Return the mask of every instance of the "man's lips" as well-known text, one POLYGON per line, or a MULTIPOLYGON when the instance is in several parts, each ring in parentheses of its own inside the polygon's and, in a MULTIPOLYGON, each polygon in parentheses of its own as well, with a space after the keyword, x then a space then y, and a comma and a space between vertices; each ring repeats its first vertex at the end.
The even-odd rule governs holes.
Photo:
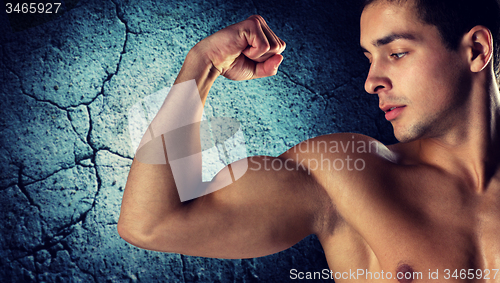
POLYGON ((403 105, 387 105, 380 108, 385 112, 385 116, 388 121, 392 120, 398 117, 404 109, 407 106, 403 105))
POLYGON ((380 109, 386 113, 399 107, 405 107, 405 105, 383 105, 385 106, 381 106, 380 109))

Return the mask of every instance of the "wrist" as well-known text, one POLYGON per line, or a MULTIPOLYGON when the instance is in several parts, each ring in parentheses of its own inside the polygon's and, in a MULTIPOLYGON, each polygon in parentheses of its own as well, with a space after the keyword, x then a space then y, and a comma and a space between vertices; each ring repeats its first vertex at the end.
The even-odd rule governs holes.
POLYGON ((187 58, 186 56, 186 61, 189 60, 192 62, 198 62, 199 66, 205 69, 209 69, 211 73, 212 72, 216 72, 217 76, 221 74, 222 73, 220 69, 216 67, 212 59, 212 56, 210 56, 210 49, 205 46, 204 47, 204 42, 203 40, 199 42, 188 52, 187 58))
POLYGON ((191 80, 195 80, 198 87, 201 98, 203 102, 208 94, 208 92, 216 78, 221 74, 213 65, 211 61, 202 48, 198 44, 190 50, 187 55, 178 76, 173 84, 176 84, 191 80))

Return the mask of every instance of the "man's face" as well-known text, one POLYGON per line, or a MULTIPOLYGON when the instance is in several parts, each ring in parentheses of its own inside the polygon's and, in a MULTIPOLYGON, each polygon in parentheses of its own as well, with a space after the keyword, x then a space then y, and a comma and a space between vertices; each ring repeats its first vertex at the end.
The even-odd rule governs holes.
POLYGON ((403 142, 424 138, 434 138, 445 134, 455 126, 458 118, 458 108, 464 105, 464 95, 470 87, 466 74, 468 69, 466 57, 461 47, 458 51, 450 51, 445 46, 436 27, 422 23, 417 17, 411 5, 397 5, 380 1, 365 7, 361 17, 361 27, 360 42, 371 65, 365 85, 366 92, 379 95, 379 107, 386 112, 386 119, 392 123, 396 138, 403 142))

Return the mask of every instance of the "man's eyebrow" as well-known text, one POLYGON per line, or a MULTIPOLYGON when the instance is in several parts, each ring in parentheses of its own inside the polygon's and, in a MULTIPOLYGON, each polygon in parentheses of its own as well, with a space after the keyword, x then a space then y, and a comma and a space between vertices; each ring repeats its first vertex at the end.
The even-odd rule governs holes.
POLYGON ((413 34, 409 33, 392 33, 382 38, 376 40, 372 42, 373 45, 377 47, 378 47, 389 44, 390 43, 394 41, 399 39, 412 40, 416 40, 416 38, 413 34))
MULTIPOLYGON (((396 40, 400 39, 411 40, 415 41, 417 38, 416 36, 410 33, 392 33, 388 35, 379 39, 373 41, 372 44, 373 46, 378 47, 386 45, 396 40)), ((364 54, 365 53, 370 53, 367 49, 362 46, 360 46, 364 54)))
MULTIPOLYGON (((373 41, 372 44, 373 46, 378 47, 386 45, 396 40, 401 39, 416 41, 417 37, 414 35, 410 33, 392 33, 388 35, 379 39, 373 41)), ((370 53, 367 49, 360 45, 361 48, 363 53, 370 53)))

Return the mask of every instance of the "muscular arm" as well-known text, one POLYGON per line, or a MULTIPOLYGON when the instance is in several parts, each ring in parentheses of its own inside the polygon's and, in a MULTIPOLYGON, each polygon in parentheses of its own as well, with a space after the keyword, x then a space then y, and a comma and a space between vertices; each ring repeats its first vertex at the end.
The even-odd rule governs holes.
MULTIPOLYGON (((262 256, 286 249, 311 233, 316 233, 322 226, 322 214, 328 198, 316 176, 302 166, 293 166, 298 156, 286 153, 277 158, 255 157, 237 162, 230 166, 238 166, 238 162, 248 162, 249 167, 245 174, 230 185, 213 193, 185 202, 180 201, 170 164, 147 164, 134 159, 125 190, 118 227, 119 234, 127 241, 142 248, 161 251, 176 252, 191 255, 226 258, 241 258, 262 256), (295 170, 266 170, 275 159, 295 170)), ((203 104, 214 81, 221 74, 228 78, 236 80, 250 79, 274 75, 282 59, 281 54, 285 45, 267 26, 262 18, 254 16, 245 21, 226 28, 200 42, 190 51, 176 80, 176 85, 193 79, 197 82, 200 98, 203 104)), ((199 132, 194 131, 191 135, 194 143, 190 146, 198 146, 199 132)), ((217 175, 214 183, 222 176, 217 175)), ((310 157, 301 155, 300 159, 310 157)))

